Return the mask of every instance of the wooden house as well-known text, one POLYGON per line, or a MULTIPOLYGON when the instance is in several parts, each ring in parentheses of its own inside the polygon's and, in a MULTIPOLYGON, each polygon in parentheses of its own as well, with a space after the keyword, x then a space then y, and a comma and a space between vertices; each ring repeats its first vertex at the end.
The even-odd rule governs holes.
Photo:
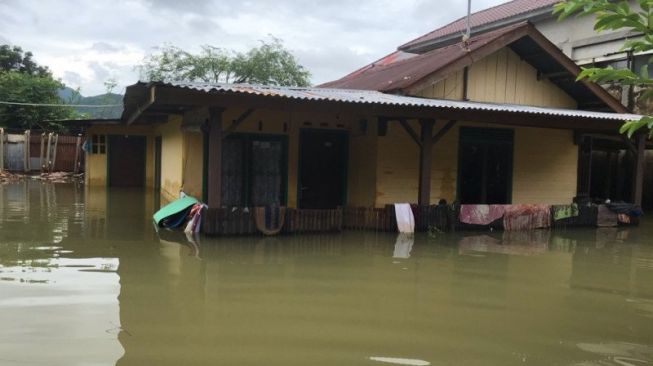
MULTIPOLYGON (((580 68, 529 23, 519 23, 472 37, 471 39, 419 54, 396 53, 330 83, 314 88, 302 88, 248 85, 140 82, 127 88, 123 118, 119 124, 92 124, 87 131, 92 144, 86 163, 87 185, 158 187, 164 200, 175 199, 181 190, 203 199, 215 210, 232 210, 246 207, 279 205, 298 210, 334 210, 342 207, 380 209, 395 202, 411 202, 425 207, 442 201, 468 203, 534 203, 563 204, 587 197, 591 146, 584 137, 597 134, 621 141, 618 129, 623 122, 639 116, 628 114, 622 104, 598 85, 587 82, 574 82, 580 68)), ((630 145, 642 158, 646 142, 642 136, 630 145)), ((635 170, 635 189, 641 193, 642 163, 635 170)))

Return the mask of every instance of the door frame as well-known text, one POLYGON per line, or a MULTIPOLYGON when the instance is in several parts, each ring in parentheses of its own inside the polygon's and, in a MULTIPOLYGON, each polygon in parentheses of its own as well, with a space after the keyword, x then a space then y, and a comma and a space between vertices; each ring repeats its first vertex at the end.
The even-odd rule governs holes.
POLYGON ((343 165, 343 170, 344 170, 341 184, 342 192, 342 199, 339 205, 343 207, 348 203, 348 182, 349 166, 350 134, 348 130, 313 127, 299 127, 298 142, 298 153, 296 185, 296 203, 298 210, 301 206, 301 198, 302 194, 301 185, 301 171, 303 159, 302 152, 302 136, 306 131, 331 132, 336 134, 340 134, 344 136, 344 151, 343 153, 345 162, 343 165))
MULTIPOLYGON (((510 167, 507 179, 507 194, 506 196, 507 200, 506 204, 512 204, 514 168, 515 150, 515 128, 487 127, 461 126, 459 129, 457 166, 456 191, 455 200, 460 203, 461 199, 461 191, 462 169, 462 151, 463 145, 462 141, 463 135, 463 131, 468 130, 495 130, 510 131, 511 135, 511 141, 512 149, 510 159, 510 167)), ((480 140, 489 142, 496 141, 491 138, 480 139, 480 140)))
POLYGON ((142 149, 144 159, 142 168, 143 172, 143 182, 141 187, 133 187, 136 188, 147 188, 147 136, 135 134, 131 135, 127 134, 107 134, 106 137, 106 187, 112 187, 111 182, 111 144, 112 146, 111 140, 115 138, 122 137, 133 137, 141 139, 145 142, 142 149))

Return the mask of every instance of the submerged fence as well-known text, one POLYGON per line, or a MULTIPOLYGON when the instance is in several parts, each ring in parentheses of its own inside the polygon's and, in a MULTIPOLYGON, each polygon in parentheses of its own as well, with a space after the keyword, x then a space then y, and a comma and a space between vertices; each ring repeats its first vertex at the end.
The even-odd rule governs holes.
MULTIPOLYGON (((391 232, 397 232, 395 210, 393 205, 387 205, 383 208, 361 207, 348 207, 333 209, 318 210, 296 209, 286 209, 280 234, 332 232, 338 232, 344 230, 391 232)), ((415 230, 419 232, 441 232, 487 230, 495 229, 503 230, 503 219, 499 219, 487 225, 474 225, 460 222, 460 205, 443 205, 419 206, 413 205, 413 210, 415 222, 415 230)), ((203 217, 203 232, 210 235, 263 235, 262 231, 257 228, 253 210, 241 208, 221 208, 219 209, 207 209, 203 217)), ((554 220, 552 208, 550 212, 550 229, 561 229, 575 227, 597 227, 598 205, 578 205, 578 215, 560 220, 554 220)), ((639 223, 635 216, 629 224, 634 225, 639 223)), ((615 221, 615 226, 619 224, 615 221)))
POLYGON ((53 133, 34 133, 28 130, 21 134, 7 133, 0 128, 0 170, 5 170, 16 172, 30 172, 34 171, 47 172, 58 171, 78 173, 82 170, 84 155, 81 150, 82 140, 82 135, 61 135, 53 133))

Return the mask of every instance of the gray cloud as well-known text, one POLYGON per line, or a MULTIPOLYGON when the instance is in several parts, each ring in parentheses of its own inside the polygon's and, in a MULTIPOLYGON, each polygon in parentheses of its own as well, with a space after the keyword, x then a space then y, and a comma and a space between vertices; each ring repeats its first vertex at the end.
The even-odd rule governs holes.
MULTIPOLYGON (((0 0, 0 14, 4 14, 0 26, 0 42, 11 34, 11 41, 34 53, 37 61, 50 66, 55 75, 72 84, 78 82, 84 94, 103 93, 103 81, 114 76, 122 87, 137 81, 137 72, 133 69, 153 47, 168 43, 193 51, 206 44, 243 52, 271 34, 283 40, 285 44, 311 72, 315 84, 340 77, 392 51, 399 45, 462 16, 466 10, 466 0, 336 0, 317 2, 313 0, 249 0, 245 1, 201 0, 188 1, 168 0, 65 0, 54 2, 43 0, 0 0)), ((503 0, 476 0, 473 5, 478 9, 497 4, 503 0)))
POLYGON ((67 85, 74 88, 81 87, 79 86, 83 83, 83 79, 81 75, 73 71, 64 71, 62 78, 63 82, 67 85))
POLYGON ((123 46, 114 45, 107 42, 96 42, 89 48, 92 50, 97 51, 101 53, 109 53, 118 52, 124 50, 123 46))

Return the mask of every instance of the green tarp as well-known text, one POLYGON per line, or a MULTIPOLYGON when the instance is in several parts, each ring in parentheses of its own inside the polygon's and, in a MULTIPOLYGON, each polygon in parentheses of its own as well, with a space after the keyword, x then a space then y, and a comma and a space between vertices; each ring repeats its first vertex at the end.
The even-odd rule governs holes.
POLYGON ((160 225, 161 221, 168 217, 175 215, 188 209, 199 201, 193 197, 189 196, 185 196, 176 200, 161 208, 152 216, 156 225, 160 225))

